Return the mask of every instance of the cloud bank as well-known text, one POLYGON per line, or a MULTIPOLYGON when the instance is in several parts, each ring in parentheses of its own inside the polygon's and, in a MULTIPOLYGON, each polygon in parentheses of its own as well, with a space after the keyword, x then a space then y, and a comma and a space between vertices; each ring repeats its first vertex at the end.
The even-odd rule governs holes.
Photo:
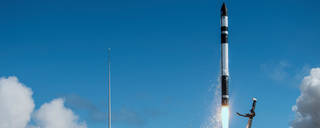
POLYGON ((64 105, 64 100, 60 98, 54 100, 49 103, 45 103, 45 104, 41 106, 39 110, 35 112, 35 120, 38 125, 42 128, 86 128, 86 124, 83 122, 78 122, 78 116, 77 116, 73 113, 71 109, 66 108, 64 105))
POLYGON ((34 107, 34 102, 32 98, 32 93, 31 89, 27 87, 20 83, 16 77, 9 77, 7 78, 0 78, 0 127, 3 128, 25 128, 31 118, 31 116, 30 116, 33 111, 34 107))
POLYGON ((20 83, 16 77, 10 77, 6 78, 2 77, 0 80, 0 128, 87 128, 86 123, 79 121, 77 116, 73 113, 71 109, 66 108, 64 105, 64 100, 60 98, 52 100, 52 101, 41 106, 39 110, 34 111, 35 106, 34 101, 32 97, 32 90, 21 83, 20 83), (34 121, 34 125, 30 126, 30 122, 34 121), (34 116, 31 115, 34 113, 34 116))
POLYGON ((320 128, 320 113, 319 109, 320 105, 320 68, 314 68, 310 70, 310 75, 305 77, 304 78, 300 86, 301 95, 297 98, 296 103, 297 104, 292 107, 292 109, 296 114, 295 120, 291 123, 291 128, 320 128))

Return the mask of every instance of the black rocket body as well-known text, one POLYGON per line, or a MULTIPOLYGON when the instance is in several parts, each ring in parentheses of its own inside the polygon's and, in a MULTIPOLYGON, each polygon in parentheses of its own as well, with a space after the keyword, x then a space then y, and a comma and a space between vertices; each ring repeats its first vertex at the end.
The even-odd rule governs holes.
POLYGON ((227 9, 225 3, 223 3, 221 10, 221 91, 222 97, 221 101, 223 106, 225 106, 229 105, 229 95, 228 91, 229 77, 229 70, 228 46, 228 20, 227 9))

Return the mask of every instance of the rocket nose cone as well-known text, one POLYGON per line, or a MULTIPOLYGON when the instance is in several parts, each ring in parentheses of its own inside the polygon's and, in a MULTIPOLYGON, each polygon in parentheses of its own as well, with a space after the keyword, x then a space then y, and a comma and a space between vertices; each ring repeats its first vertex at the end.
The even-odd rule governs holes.
POLYGON ((223 16, 227 16, 227 8, 225 4, 224 2, 221 8, 221 15, 223 16))

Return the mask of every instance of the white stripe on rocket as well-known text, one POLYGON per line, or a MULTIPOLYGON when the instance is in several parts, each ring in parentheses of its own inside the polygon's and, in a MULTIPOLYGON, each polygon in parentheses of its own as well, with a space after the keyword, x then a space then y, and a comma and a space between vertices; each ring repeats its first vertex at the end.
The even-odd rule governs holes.
POLYGON ((221 26, 224 27, 228 27, 228 16, 222 16, 221 19, 221 26))
POLYGON ((228 43, 222 43, 222 75, 230 76, 229 75, 229 71, 228 62, 228 43))
POLYGON ((221 96, 224 98, 230 98, 228 97, 230 96, 226 95, 221 96))
POLYGON ((228 34, 228 31, 223 31, 220 33, 224 34, 228 34))

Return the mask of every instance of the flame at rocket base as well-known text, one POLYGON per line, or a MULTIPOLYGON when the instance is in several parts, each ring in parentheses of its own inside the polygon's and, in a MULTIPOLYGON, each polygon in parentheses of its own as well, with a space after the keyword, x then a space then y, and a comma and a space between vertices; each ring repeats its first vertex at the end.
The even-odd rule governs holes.
POLYGON ((222 106, 221 109, 221 120, 222 128, 229 128, 229 121, 230 113, 229 106, 222 106))

